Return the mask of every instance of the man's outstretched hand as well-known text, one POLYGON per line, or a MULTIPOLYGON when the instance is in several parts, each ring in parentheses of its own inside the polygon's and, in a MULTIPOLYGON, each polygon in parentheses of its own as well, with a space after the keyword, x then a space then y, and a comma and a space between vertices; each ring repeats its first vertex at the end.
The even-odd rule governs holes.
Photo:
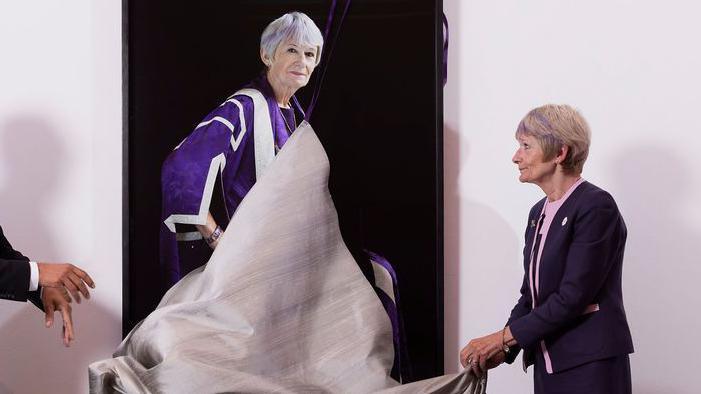
POLYGON ((86 272, 70 263, 46 263, 40 262, 37 264, 39 271, 39 285, 45 288, 65 288, 79 304, 81 301, 81 294, 87 299, 91 298, 87 287, 95 288, 94 281, 86 272))

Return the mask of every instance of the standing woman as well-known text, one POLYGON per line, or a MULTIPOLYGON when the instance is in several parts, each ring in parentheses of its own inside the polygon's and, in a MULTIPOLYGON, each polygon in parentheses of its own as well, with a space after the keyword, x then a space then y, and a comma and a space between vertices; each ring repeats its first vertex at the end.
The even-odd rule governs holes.
POLYGON ((524 369, 534 364, 534 386, 536 394, 567 393, 605 394, 632 393, 629 354, 633 352, 633 345, 623 305, 622 288, 622 267, 626 236, 626 226, 613 198, 609 193, 584 180, 581 174, 590 146, 590 130, 584 118, 574 109, 566 105, 545 105, 529 112, 519 124, 516 134, 519 147, 512 159, 520 171, 519 181, 538 185, 546 195, 530 209, 525 233, 524 264, 525 272, 520 296, 505 327, 489 335, 471 340, 460 354, 461 363, 479 375, 505 361, 512 363, 520 349, 524 349, 523 362, 524 369))
POLYGON ((265 69, 261 75, 230 97, 203 119, 195 129, 164 161, 161 177, 162 189, 162 220, 160 242, 160 257, 167 288, 193 269, 205 263, 238 205, 260 177, 304 117, 302 109, 294 95, 299 88, 306 86, 321 57, 323 37, 315 23, 304 13, 290 12, 276 19, 265 28, 260 39, 260 57, 265 69), (222 199, 224 215, 217 221, 211 213, 210 202, 222 199), (216 183, 221 187, 221 193, 214 193, 216 183))

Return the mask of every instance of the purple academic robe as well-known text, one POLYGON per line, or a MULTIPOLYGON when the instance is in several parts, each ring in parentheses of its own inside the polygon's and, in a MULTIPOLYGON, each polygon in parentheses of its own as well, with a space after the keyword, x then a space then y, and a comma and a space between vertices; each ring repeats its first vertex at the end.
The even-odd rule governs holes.
MULTIPOLYGON (((188 231, 183 231, 183 225, 205 224, 215 184, 220 179, 228 222, 218 224, 224 229, 241 201, 256 181, 256 153, 254 142, 257 125, 272 135, 276 150, 282 147, 289 137, 288 130, 267 77, 263 74, 244 87, 259 91, 267 104, 267 114, 257 111, 253 97, 236 93, 207 115, 191 134, 176 147, 164 161, 161 174, 162 200, 162 219, 160 233, 160 257, 162 270, 165 275, 166 288, 177 282, 188 270, 184 268, 202 265, 207 261, 183 262, 179 252, 177 242, 201 239, 199 233, 190 225, 188 231)), ((297 100, 293 97, 293 104, 299 112, 303 113, 297 100)))

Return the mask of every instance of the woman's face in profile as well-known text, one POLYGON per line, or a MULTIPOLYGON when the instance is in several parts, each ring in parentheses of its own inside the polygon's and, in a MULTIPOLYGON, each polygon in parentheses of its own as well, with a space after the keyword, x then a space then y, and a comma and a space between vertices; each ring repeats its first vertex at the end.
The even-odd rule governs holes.
POLYGON ((272 59, 269 71, 269 77, 273 78, 281 84, 291 89, 296 90, 306 85, 317 63, 317 47, 302 44, 297 42, 285 41, 278 46, 272 59))
POLYGON ((518 134, 517 139, 519 146, 512 159, 513 163, 517 165, 520 173, 519 177, 519 181, 523 183, 529 183, 540 184, 555 172, 556 166, 553 161, 544 161, 544 154, 542 149, 536 138, 527 134, 518 134))

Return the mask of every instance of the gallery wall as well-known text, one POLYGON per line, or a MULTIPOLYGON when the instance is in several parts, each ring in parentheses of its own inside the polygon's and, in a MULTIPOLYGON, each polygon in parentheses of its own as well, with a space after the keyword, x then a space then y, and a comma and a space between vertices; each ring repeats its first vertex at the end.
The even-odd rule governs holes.
POLYGON ((36 261, 71 262, 88 270, 97 285, 91 299, 73 307, 76 340, 69 349, 62 346, 59 314, 53 328, 45 329, 42 313, 31 304, 7 301, 0 302, 0 393, 72 393, 87 392, 87 367, 90 362, 110 356, 121 339, 122 196, 121 29, 121 5, 119 1, 74 0, 66 2, 36 1, 4 2, 0 7, 0 45, 2 56, 0 64, 0 225, 15 248, 36 261))
MULTIPOLYGON (((698 390, 695 356, 701 319, 696 311, 701 302, 696 284, 701 273, 697 250, 701 240, 701 197, 701 174, 698 170, 698 148, 701 144, 701 119, 698 114, 701 97, 701 52, 697 50, 701 27, 695 20, 701 9, 697 2, 676 0, 666 2, 618 0, 601 1, 517 0, 495 1, 444 0, 444 6, 451 28, 448 86, 445 91, 446 325, 445 365, 448 370, 458 369, 457 352, 468 340, 502 328, 517 298, 523 272, 521 253, 528 209, 544 195, 536 186, 517 182, 517 172, 510 160, 516 148, 514 132, 519 120, 532 108, 547 103, 568 103, 579 109, 589 122, 593 133, 591 152, 582 177, 612 193, 629 227, 623 276, 624 300, 636 350, 631 357, 634 393, 692 393, 698 390)), ((532 393, 532 371, 524 375, 518 359, 516 365, 499 367, 489 375, 490 393, 532 393)))

